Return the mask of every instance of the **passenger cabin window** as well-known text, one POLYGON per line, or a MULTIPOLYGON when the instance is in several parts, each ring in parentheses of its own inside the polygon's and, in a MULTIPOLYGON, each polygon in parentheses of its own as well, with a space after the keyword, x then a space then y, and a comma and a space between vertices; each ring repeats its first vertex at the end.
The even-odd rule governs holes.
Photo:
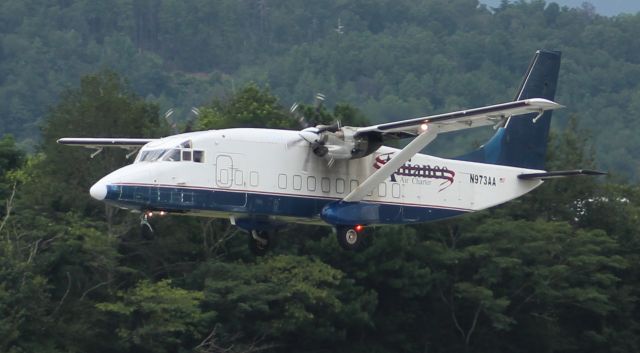
POLYGON ((358 181, 356 180, 351 180, 350 183, 350 191, 352 191, 356 189, 359 185, 358 181))
POLYGON ((345 189, 345 180, 341 178, 337 178, 339 179, 336 179, 336 192, 340 194, 344 193, 345 189))
POLYGON ((326 177, 323 177, 321 180, 321 188, 322 192, 327 193, 331 192, 330 191, 330 179, 326 177))
POLYGON ((240 170, 235 169, 234 178, 235 184, 239 186, 243 185, 243 172, 240 170))
POLYGON ((381 197, 386 197, 386 183, 380 183, 378 189, 378 195, 381 197))
POLYGON ((316 189, 316 178, 313 176, 309 176, 307 179, 307 187, 308 191, 315 191, 316 189))
POLYGON ((259 182, 259 176, 258 172, 254 171, 252 171, 251 170, 249 180, 250 178, 250 185, 254 187, 258 186, 259 182))
POLYGON ((400 184, 398 183, 393 183, 392 186, 392 196, 395 198, 400 198, 400 184))
POLYGON ((302 186, 302 177, 299 175, 294 175, 293 178, 293 189, 296 190, 301 190, 302 186))
POLYGON ((278 187, 281 189, 286 189, 287 187, 287 175, 283 174, 279 174, 278 179, 278 187))

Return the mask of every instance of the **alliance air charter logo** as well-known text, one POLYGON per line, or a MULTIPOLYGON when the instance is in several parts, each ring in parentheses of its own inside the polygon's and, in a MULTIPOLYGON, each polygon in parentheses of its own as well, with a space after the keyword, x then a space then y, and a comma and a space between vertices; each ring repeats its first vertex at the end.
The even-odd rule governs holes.
MULTIPOLYGON (((396 176, 405 177, 407 178, 401 178, 401 182, 405 183, 408 182, 415 184, 429 185, 431 183, 430 179, 443 180, 440 184, 439 192, 444 190, 453 185, 455 175, 455 171, 449 170, 445 167, 425 165, 411 164, 408 162, 403 165, 391 175, 391 182, 397 182, 396 176)), ((374 168, 379 169, 389 161, 395 152, 381 154, 375 158, 374 168)))

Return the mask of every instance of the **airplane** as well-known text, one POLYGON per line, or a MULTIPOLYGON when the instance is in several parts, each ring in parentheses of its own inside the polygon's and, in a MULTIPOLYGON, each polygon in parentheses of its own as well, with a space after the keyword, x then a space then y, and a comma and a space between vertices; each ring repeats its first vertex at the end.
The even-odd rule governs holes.
POLYGON ((561 56, 559 51, 538 50, 528 68, 514 101, 471 109, 363 127, 319 125, 298 131, 270 129, 242 128, 191 132, 155 139, 117 138, 61 138, 58 143, 92 148, 119 147, 139 151, 133 163, 108 174, 89 188, 93 198, 124 209, 141 212, 141 223, 149 226, 148 219, 155 214, 172 214, 223 218, 249 233, 249 247, 256 255, 263 255, 269 247, 274 232, 287 223, 326 225, 335 228, 339 245, 346 250, 362 250, 369 236, 364 227, 394 224, 410 224, 439 220, 478 211, 510 201, 535 189, 546 179, 577 175, 597 175, 605 173, 588 170, 576 170, 547 172, 544 167, 547 139, 552 111, 564 107, 554 101, 561 56), (449 159, 418 153, 440 134, 483 126, 494 126, 496 132, 488 142, 469 154, 449 159), (386 140, 413 138, 403 149, 382 146, 386 140))

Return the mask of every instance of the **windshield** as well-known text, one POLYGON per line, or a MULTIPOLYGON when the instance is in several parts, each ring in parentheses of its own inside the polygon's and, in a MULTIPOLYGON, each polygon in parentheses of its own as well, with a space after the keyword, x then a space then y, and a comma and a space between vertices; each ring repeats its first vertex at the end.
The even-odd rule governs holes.
POLYGON ((145 161, 147 162, 151 162, 159 160, 168 150, 166 149, 159 149, 155 150, 151 150, 145 151, 142 152, 138 161, 141 162, 145 161))
POLYGON ((200 150, 193 150, 191 142, 190 140, 182 143, 174 148, 145 150, 141 151, 136 160, 136 162, 145 162, 168 161, 173 162, 186 161, 190 161, 198 163, 204 163, 204 151, 200 150))
POLYGON ((181 154, 179 149, 172 149, 165 153, 165 154, 162 160, 165 161, 180 161, 181 159, 181 154))

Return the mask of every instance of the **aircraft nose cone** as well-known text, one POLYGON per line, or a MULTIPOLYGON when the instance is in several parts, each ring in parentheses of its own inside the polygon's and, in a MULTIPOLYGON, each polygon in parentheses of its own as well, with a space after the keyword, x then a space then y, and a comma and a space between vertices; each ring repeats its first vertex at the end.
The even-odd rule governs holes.
POLYGON ((105 199, 105 198, 107 194, 107 189, 106 184, 105 184, 101 182, 98 182, 92 186, 89 191, 91 196, 95 199, 100 201, 105 199))

